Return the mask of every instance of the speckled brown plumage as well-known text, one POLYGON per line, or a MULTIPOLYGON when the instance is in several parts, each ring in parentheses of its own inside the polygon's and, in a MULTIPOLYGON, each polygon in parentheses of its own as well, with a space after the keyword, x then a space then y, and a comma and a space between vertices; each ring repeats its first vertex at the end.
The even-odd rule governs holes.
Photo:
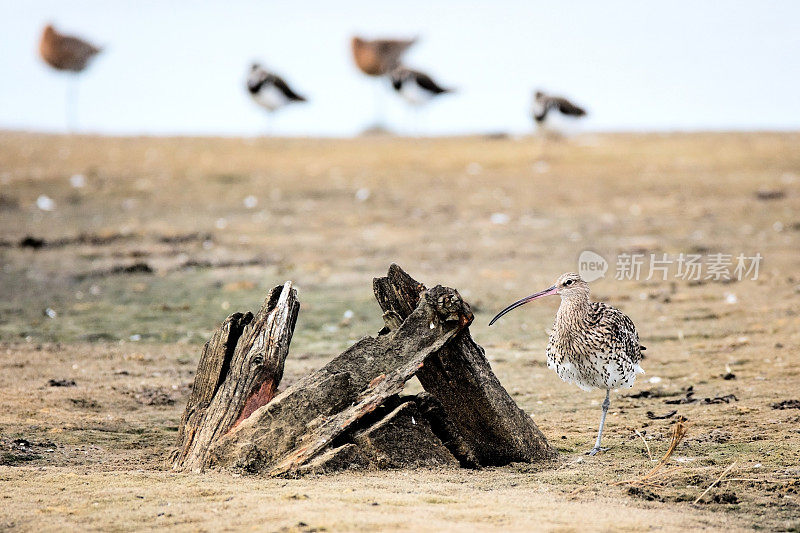
POLYGON ((575 273, 566 273, 559 277, 552 287, 522 299, 505 308, 491 321, 490 325, 506 313, 524 304, 544 296, 557 294, 561 296, 561 304, 558 310, 546 350, 548 367, 554 370, 562 380, 574 384, 586 391, 597 388, 606 390, 606 398, 602 405, 603 413, 596 443, 590 454, 594 455, 599 451, 606 414, 610 403, 609 394, 611 389, 632 387, 637 373, 644 372, 640 365, 644 347, 640 345, 638 334, 631 319, 619 310, 600 302, 591 302, 589 285, 575 273))
POLYGON ((643 372, 639 364, 641 360, 641 348, 635 327, 631 319, 617 309, 600 302, 590 302, 588 285, 577 274, 569 273, 561 276, 556 284, 562 299, 546 350, 548 367, 556 371, 563 381, 575 384, 584 390, 628 388, 633 385, 636 373, 643 372))

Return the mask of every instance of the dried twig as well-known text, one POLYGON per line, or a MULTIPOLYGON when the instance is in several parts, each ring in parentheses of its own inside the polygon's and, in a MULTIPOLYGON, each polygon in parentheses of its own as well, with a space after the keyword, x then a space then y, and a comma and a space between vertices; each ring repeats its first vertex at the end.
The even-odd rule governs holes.
POLYGON ((653 459, 649 445, 646 440, 644 436, 637 430, 634 430, 635 434, 640 437, 643 442, 645 445, 647 453, 648 456, 650 461, 653 461, 653 459))
POLYGON ((675 470, 675 469, 658 474, 659 470, 666 464, 677 447, 688 431, 688 426, 684 424, 685 420, 683 417, 680 417, 674 427, 672 439, 670 445, 665 454, 654 467, 647 473, 642 476, 614 483, 613 485, 621 485, 626 484, 641 485, 649 482, 652 478, 664 475, 675 470))
POLYGON ((715 481, 707 488, 705 490, 693 503, 695 505, 718 483, 719 483, 726 474, 736 465, 738 461, 735 461, 729 465, 715 481))

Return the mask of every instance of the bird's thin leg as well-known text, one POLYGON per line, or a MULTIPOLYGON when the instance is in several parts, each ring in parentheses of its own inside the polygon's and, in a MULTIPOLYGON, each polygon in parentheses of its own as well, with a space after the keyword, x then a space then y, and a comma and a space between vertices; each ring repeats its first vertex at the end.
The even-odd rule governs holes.
POLYGON ((374 122, 372 128, 380 130, 385 128, 385 105, 386 101, 385 96, 386 91, 384 78, 380 77, 373 81, 374 122))
POLYGON ((610 388, 607 392, 606 397, 602 405, 602 413, 597 439, 594 447, 589 453, 589 455, 594 455, 601 451, 605 451, 607 449, 601 448, 601 440, 605 422, 606 417, 610 404, 610 388))
POLYGON ((263 134, 264 137, 270 137, 274 136, 274 122, 275 113, 276 112, 272 111, 267 113, 267 120, 264 125, 263 134))
POLYGON ((78 79, 76 75, 69 75, 67 81, 66 108, 66 124, 68 133, 75 133, 77 129, 78 93, 78 79))

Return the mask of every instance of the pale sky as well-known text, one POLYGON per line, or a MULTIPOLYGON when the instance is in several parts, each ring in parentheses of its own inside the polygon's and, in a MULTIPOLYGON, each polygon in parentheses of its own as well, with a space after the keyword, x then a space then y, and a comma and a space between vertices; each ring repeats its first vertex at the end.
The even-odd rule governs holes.
POLYGON ((110 134, 277 135, 346 136, 356 134, 374 120, 376 94, 383 94, 385 122, 396 130, 441 134, 462 134, 498 131, 522 133, 532 129, 528 108, 532 89, 539 87, 566 95, 589 109, 586 130, 669 130, 800 129, 800 1, 705 2, 533 1, 466 2, 449 0, 264 2, 254 1, 0 0, 0 129, 65 131, 66 76, 49 70, 37 57, 38 34, 48 21, 64 32, 79 35, 107 48, 79 81, 79 131, 110 134), (414 114, 391 91, 358 72, 352 63, 348 40, 354 32, 368 36, 420 36, 420 41, 406 57, 409 65, 428 72, 443 85, 458 89, 414 114), (255 58, 264 61, 310 101, 284 110, 271 119, 250 101, 244 87, 247 68, 255 58))

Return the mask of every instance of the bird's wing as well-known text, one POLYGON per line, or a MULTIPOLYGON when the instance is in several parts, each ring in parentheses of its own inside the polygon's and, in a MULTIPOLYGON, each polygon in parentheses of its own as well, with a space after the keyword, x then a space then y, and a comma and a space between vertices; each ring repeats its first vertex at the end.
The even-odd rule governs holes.
POLYGON ((636 365, 641 361, 641 348, 638 333, 632 320, 626 315, 617 309, 600 302, 592 302, 589 317, 589 323, 599 329, 608 340, 608 348, 611 353, 621 356, 628 360, 631 364, 636 365))
POLYGON ((283 79, 278 76, 273 75, 271 80, 275 87, 279 89, 289 100, 298 101, 306 101, 305 97, 299 95, 293 91, 283 79))
POLYGON ((418 85, 422 88, 435 94, 439 94, 449 92, 451 90, 443 88, 438 85, 427 75, 423 73, 419 72, 413 72, 414 76, 418 85))
POLYGON ((555 107, 563 114, 571 116, 578 116, 578 117, 586 115, 586 111, 582 108, 574 104, 568 100, 564 98, 554 98, 552 100, 551 107, 555 107))

